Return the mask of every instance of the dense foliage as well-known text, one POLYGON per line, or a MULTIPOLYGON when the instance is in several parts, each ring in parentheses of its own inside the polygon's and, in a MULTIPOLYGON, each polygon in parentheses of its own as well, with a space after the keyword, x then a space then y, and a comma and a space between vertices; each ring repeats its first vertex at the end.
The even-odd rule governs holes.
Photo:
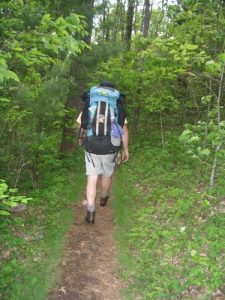
POLYGON ((199 175, 199 165, 188 159, 183 148, 179 145, 178 141, 174 142, 175 136, 167 133, 166 137, 168 141, 166 149, 162 151, 159 144, 147 143, 142 148, 134 147, 131 152, 135 158, 129 165, 123 167, 118 174, 115 189, 115 215, 119 228, 118 233, 120 260, 122 266, 121 271, 123 278, 129 281, 129 285, 124 294, 124 299, 211 299, 212 295, 218 295, 224 293, 224 249, 225 237, 224 233, 225 217, 224 196, 222 202, 220 198, 224 191, 224 185, 220 184, 220 192, 214 193, 208 193, 205 189, 204 177, 199 175))
POLYGON ((22 177, 29 178, 33 185, 37 184, 39 175, 43 168, 52 168, 59 163, 56 159, 61 135, 62 120, 65 114, 64 106, 71 83, 69 79, 69 68, 72 57, 81 51, 85 46, 83 39, 85 32, 82 19, 77 15, 73 13, 64 18, 52 16, 45 7, 32 0, 21 5, 21 1, 1 1, 1 12, 0 25, 2 29, 0 37, 1 50, 0 55, 0 65, 1 73, 0 78, 1 90, 0 106, 1 104, 0 119, 1 134, 0 145, 0 176, 6 178, 16 187, 22 177))
POLYGON ((211 174, 210 187, 213 187, 216 167, 224 169, 224 113, 222 109, 224 105, 224 77, 225 63, 224 40, 224 2, 198 1, 184 1, 183 5, 174 5, 168 6, 161 24, 155 33, 154 22, 150 28, 148 40, 137 33, 133 40, 131 51, 110 60, 99 67, 98 78, 106 77, 116 82, 119 87, 126 92, 128 108, 132 126, 139 135, 146 139, 151 128, 151 120, 156 120, 161 128, 162 148, 165 146, 164 134, 165 128, 173 124, 181 129, 186 123, 186 129, 180 140, 185 143, 191 156, 201 161, 211 174), (201 34, 196 33, 201 27, 201 34))

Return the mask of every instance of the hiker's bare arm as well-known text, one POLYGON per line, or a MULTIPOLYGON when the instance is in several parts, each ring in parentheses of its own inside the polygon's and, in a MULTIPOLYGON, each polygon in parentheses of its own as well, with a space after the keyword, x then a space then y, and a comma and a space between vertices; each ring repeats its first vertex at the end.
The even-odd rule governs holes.
POLYGON ((128 129, 126 124, 125 123, 123 129, 124 133, 123 138, 122 137, 123 145, 123 154, 122 161, 125 162, 129 160, 129 134, 128 129))

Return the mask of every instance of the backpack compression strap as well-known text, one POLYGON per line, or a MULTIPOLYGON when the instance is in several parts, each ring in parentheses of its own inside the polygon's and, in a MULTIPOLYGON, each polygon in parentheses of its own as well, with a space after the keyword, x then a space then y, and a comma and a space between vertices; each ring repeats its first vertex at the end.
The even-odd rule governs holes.
POLYGON ((110 127, 111 129, 111 120, 115 117, 111 118, 111 114, 115 111, 114 110, 107 102, 98 102, 97 104, 96 111, 96 115, 92 120, 92 121, 95 125, 94 124, 95 127, 93 131, 94 134, 98 136, 99 135, 103 135, 105 136, 110 134, 109 129, 110 127), (95 122, 94 120, 95 118, 95 122))
POLYGON ((108 117, 109 105, 110 104, 106 103, 105 113, 104 124, 104 135, 108 134, 107 133, 107 123, 108 117))
POLYGON ((96 134, 98 137, 99 133, 99 126, 100 116, 101 102, 98 102, 97 107, 96 123, 96 134))

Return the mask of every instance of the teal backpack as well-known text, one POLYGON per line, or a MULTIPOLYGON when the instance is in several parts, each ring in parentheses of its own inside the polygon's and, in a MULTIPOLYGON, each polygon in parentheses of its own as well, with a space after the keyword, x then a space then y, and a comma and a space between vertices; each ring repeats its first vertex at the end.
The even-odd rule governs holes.
POLYGON ((121 149, 122 145, 122 140, 123 132, 122 128, 124 124, 125 118, 124 106, 121 100, 121 96, 119 91, 112 87, 94 86, 90 90, 87 94, 88 96, 85 101, 85 106, 82 112, 81 127, 86 129, 86 135, 84 139, 83 145, 85 149, 88 153, 100 154, 105 155, 103 154, 117 153, 121 149))

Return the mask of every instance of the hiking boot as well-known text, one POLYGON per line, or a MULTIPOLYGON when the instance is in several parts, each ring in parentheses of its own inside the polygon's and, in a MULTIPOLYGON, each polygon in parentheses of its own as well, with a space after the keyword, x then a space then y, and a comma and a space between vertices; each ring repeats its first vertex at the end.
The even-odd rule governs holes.
POLYGON ((104 197, 101 197, 100 202, 100 206, 106 206, 107 203, 109 199, 109 195, 107 195, 107 196, 103 198, 104 197))
POLYGON ((86 223, 90 224, 94 224, 95 214, 95 212, 93 212, 87 211, 87 216, 85 218, 86 223))

